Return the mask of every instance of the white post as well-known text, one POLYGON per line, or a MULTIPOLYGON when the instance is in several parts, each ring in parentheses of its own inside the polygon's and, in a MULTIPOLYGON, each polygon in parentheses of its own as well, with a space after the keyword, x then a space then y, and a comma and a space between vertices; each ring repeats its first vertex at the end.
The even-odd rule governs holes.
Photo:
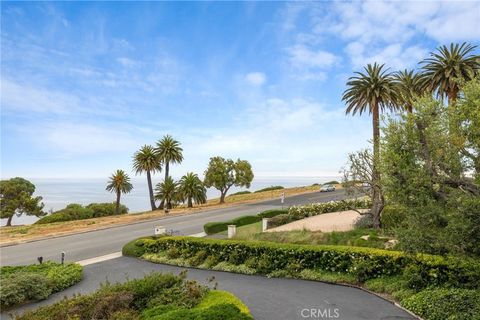
POLYGON ((236 225, 228 225, 228 237, 229 239, 234 237, 236 234, 236 225))
POLYGON ((166 228, 162 226, 156 226, 154 230, 154 234, 157 235, 161 235, 166 233, 166 228))
POLYGON ((263 218, 262 221, 262 232, 265 232, 268 228, 268 224, 269 218, 263 218))

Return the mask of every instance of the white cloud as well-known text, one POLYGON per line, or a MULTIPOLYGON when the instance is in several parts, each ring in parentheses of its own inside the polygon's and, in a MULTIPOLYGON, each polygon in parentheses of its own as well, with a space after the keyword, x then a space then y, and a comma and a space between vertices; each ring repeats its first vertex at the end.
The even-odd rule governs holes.
POLYGON ((126 57, 119 57, 121 58, 117 58, 117 62, 121 64, 122 66, 127 67, 136 67, 140 65, 140 62, 137 61, 126 57))
POLYGON ((332 66, 335 63, 340 59, 333 54, 329 52, 322 50, 314 50, 310 49, 304 45, 299 44, 294 46, 287 49, 288 54, 289 53, 291 64, 296 67, 301 68, 323 68, 332 66))
POLYGON ((245 78, 248 83, 255 86, 259 86, 263 85, 266 81, 266 76, 264 73, 258 72, 252 72, 247 74, 246 74, 245 78))

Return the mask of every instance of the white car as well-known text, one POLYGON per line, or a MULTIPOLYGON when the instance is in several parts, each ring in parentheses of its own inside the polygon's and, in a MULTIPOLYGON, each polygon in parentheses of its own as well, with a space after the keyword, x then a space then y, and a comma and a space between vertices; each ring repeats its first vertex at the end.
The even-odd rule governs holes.
POLYGON ((335 191, 336 189, 334 185, 333 185, 327 184, 329 185, 325 185, 321 186, 320 191, 321 192, 328 192, 335 191))

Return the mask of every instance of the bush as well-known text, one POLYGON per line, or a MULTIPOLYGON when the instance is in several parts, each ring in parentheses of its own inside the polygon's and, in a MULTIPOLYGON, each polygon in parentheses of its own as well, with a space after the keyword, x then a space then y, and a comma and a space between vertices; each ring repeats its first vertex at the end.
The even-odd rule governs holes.
POLYGON ((272 228, 286 224, 291 222, 294 221, 294 220, 291 215, 287 214, 281 214, 271 218, 268 222, 268 228, 272 228))
POLYGON ((175 249, 180 251, 187 248, 192 255, 200 251, 214 252, 219 262, 235 261, 236 264, 244 264, 252 258, 257 258, 257 271, 264 274, 284 269, 292 262, 301 262, 301 269, 324 270, 324 271, 345 273, 353 275, 364 280, 386 275, 401 275, 407 267, 417 265, 422 272, 418 275, 431 285, 446 285, 470 288, 477 287, 480 283, 480 263, 473 260, 457 259, 426 255, 409 255, 402 252, 369 248, 319 245, 303 245, 208 239, 203 239, 184 237, 167 237, 157 240, 152 240, 145 243, 146 252, 153 253, 175 249))
MULTIPOLYGON (((66 206, 66 208, 62 209, 44 217, 35 222, 35 224, 42 224, 58 222, 77 220, 81 220, 93 218, 100 217, 115 215, 115 203, 92 203, 84 207, 79 204, 70 204, 66 206)), ((122 204, 120 207, 120 214, 124 214, 128 213, 128 208, 122 204)))
POLYGON ((251 224, 257 222, 261 220, 261 218, 257 216, 240 216, 242 217, 235 218, 229 221, 223 222, 211 222, 204 225, 204 229, 205 233, 210 234, 208 235, 218 233, 224 231, 228 229, 228 225, 235 225, 238 227, 245 225, 251 224))
POLYGON ((401 227, 402 223, 404 223, 406 215, 406 210, 400 206, 396 205, 388 205, 384 207, 384 208, 381 215, 381 222, 382 228, 391 230, 396 228, 401 227))
POLYGON ((355 225, 354 225, 356 229, 365 229, 372 228, 373 226, 373 216, 369 214, 367 214, 360 217, 355 221, 355 225))
POLYGON ((285 209, 270 209, 272 210, 267 210, 260 213, 257 216, 261 218, 271 218, 277 216, 281 214, 287 214, 289 210, 285 209))
POLYGON ((444 289, 434 289, 424 290, 403 300, 401 304, 408 309, 427 320, 466 319, 480 319, 480 290, 454 289, 444 289))
POLYGON ((262 192, 278 190, 284 189, 284 187, 282 186, 272 186, 268 187, 254 191, 254 193, 258 193, 262 192))
POLYGON ((241 191, 230 194, 229 197, 232 196, 241 195, 250 194, 253 192, 246 190, 245 191, 241 191))
POLYGON ((293 206, 289 208, 288 214, 292 216, 293 219, 298 220, 313 216, 320 214, 341 211, 349 210, 353 208, 357 209, 364 208, 370 208, 372 203, 370 198, 364 197, 365 198, 353 199, 349 199, 338 201, 332 201, 320 203, 311 204, 302 206, 293 206))
POLYGON ((322 184, 323 185, 337 185, 341 183, 335 180, 331 180, 333 181, 329 181, 322 184))
POLYGON ((23 266, 5 266, 0 269, 1 276, 0 281, 0 286, 2 289, 0 293, 1 307, 10 307, 30 301, 42 300, 47 298, 50 294, 61 291, 73 285, 82 279, 82 268, 79 264, 70 263, 63 265, 51 262, 46 262, 42 264, 23 266))

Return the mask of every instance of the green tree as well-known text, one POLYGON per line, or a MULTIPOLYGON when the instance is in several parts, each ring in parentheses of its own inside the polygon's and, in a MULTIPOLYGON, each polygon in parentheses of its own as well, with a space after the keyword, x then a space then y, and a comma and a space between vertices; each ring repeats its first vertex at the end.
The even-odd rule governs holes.
POLYGON ((180 197, 178 188, 178 184, 170 177, 167 177, 163 182, 157 184, 155 190, 156 191, 155 198, 165 203, 165 207, 168 209, 172 209, 173 205, 178 201, 180 197))
POLYGON ((115 213, 120 215, 120 199, 122 193, 129 193, 133 189, 133 185, 130 183, 130 179, 128 175, 122 170, 118 170, 113 173, 111 177, 109 178, 106 190, 112 192, 116 193, 116 206, 115 213))
POLYGON ((472 54, 476 47, 466 43, 458 44, 451 43, 449 47, 445 45, 438 48, 436 52, 432 52, 429 57, 421 62, 424 76, 426 80, 427 89, 432 92, 436 92, 441 96, 447 96, 449 106, 454 106, 460 90, 461 81, 467 81, 473 79, 480 69, 480 56, 472 54))
POLYGON ((394 75, 396 85, 398 89, 398 97, 399 103, 403 108, 409 112, 413 112, 413 105, 415 98, 422 96, 424 92, 425 82, 424 78, 421 74, 417 73, 413 70, 406 70, 396 72, 394 75))
POLYGON ((190 172, 185 175, 180 179, 179 184, 179 192, 182 198, 187 201, 187 205, 189 208, 193 207, 193 201, 198 204, 206 203, 206 198, 207 200, 206 194, 207 190, 203 183, 200 179, 197 174, 190 172))
POLYGON ((148 145, 144 145, 134 154, 133 159, 133 168, 136 174, 141 174, 146 171, 147 176, 147 180, 149 191, 150 202, 152 211, 156 209, 155 198, 154 200, 152 181, 151 174, 161 171, 161 163, 160 158, 155 151, 153 147, 148 145))
POLYGON ((19 177, 0 181, 0 218, 8 218, 6 226, 11 226, 11 222, 14 214, 20 215, 23 214, 29 215, 42 216, 46 214, 42 210, 44 206, 41 202, 42 197, 33 197, 33 193, 35 192, 35 186, 29 181, 19 177))
POLYGON ((217 189, 221 192, 220 203, 225 203, 225 197, 229 189, 233 186, 249 188, 254 176, 250 163, 248 161, 239 159, 235 162, 230 159, 225 159, 218 156, 210 158, 209 166, 205 172, 205 178, 204 183, 206 187, 213 187, 217 189))
MULTIPOLYGON (((182 155, 183 150, 181 147, 179 142, 169 135, 166 135, 160 140, 156 143, 155 153, 156 152, 163 164, 165 169, 165 182, 169 176, 169 164, 181 163, 183 160, 183 153, 182 155)), ((164 209, 164 201, 162 200, 159 207, 160 209, 164 209)))
POLYGON ((347 104, 346 114, 361 114, 367 111, 372 114, 373 134, 373 158, 372 177, 374 186, 372 189, 372 214, 375 228, 380 228, 380 216, 384 206, 379 188, 380 182, 380 174, 378 167, 380 152, 380 125, 379 121, 380 111, 387 109, 395 109, 398 102, 398 94, 393 75, 384 69, 384 64, 380 65, 376 63, 373 65, 368 64, 364 73, 360 72, 355 72, 355 76, 351 77, 347 83, 347 88, 343 94, 342 100, 347 104))

